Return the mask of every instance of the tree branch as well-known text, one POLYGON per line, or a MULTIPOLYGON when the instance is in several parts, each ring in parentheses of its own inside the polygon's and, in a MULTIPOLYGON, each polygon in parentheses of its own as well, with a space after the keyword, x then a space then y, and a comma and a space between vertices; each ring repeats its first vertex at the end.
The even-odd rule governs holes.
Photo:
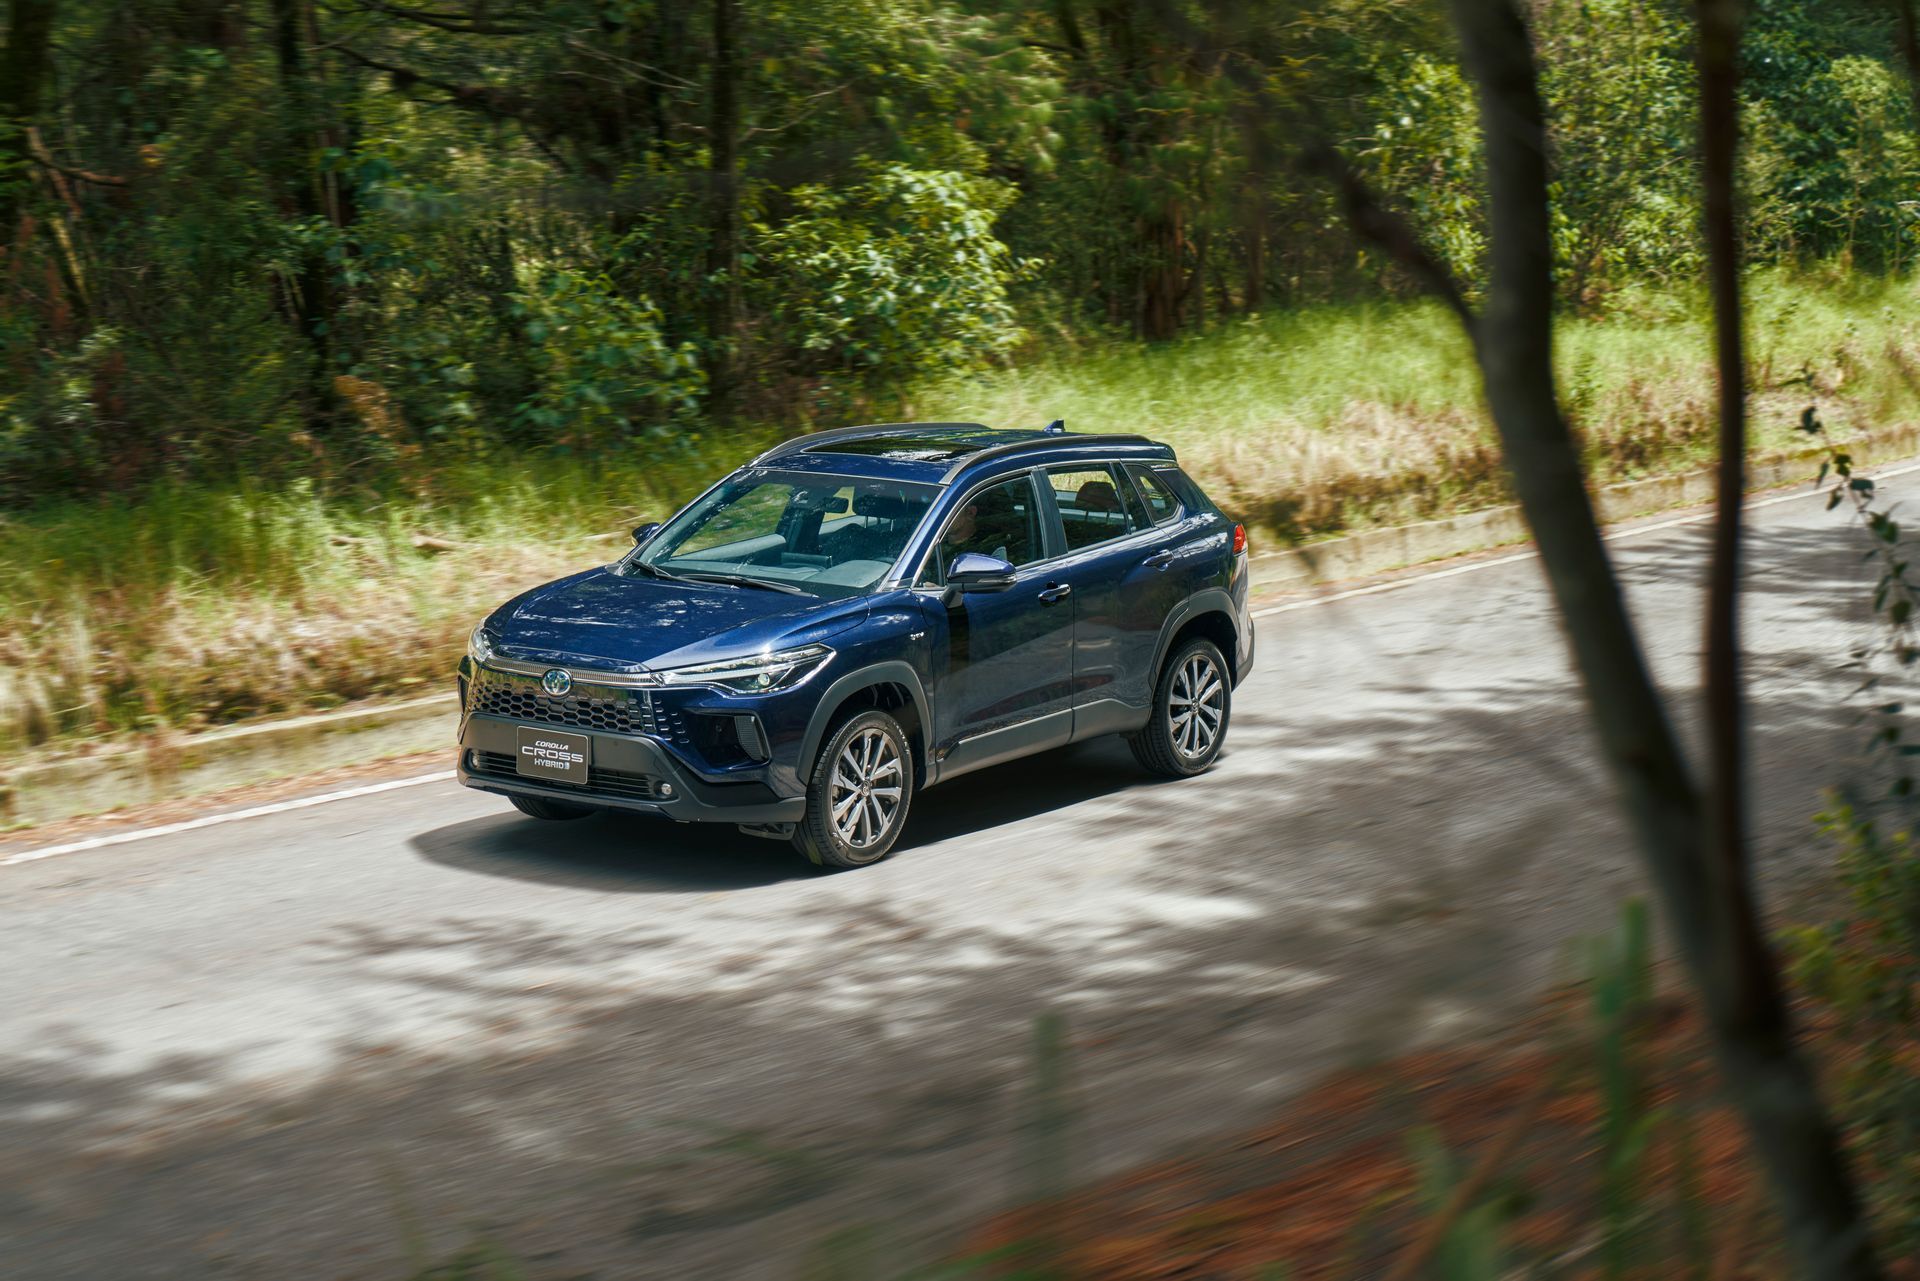
POLYGON ((446 93, 453 104, 475 110, 493 117, 526 121, 532 117, 532 103, 524 94, 485 84, 466 84, 437 77, 412 68, 386 62, 362 53, 350 46, 341 45, 339 51, 353 61, 368 68, 387 74, 395 89, 403 92, 417 85, 423 85, 446 93))
POLYGON ((126 188, 129 184, 125 178, 97 173, 64 165, 56 161, 44 144, 37 127, 30 127, 25 130, 32 160, 42 167, 67 178, 97 186, 116 188, 126 188))
POLYGON ((452 33, 491 36, 516 36, 532 34, 543 29, 538 26, 513 26, 466 16, 446 14, 386 3, 381 0, 363 0, 367 7, 390 16, 452 33))
POLYGON ((1459 284, 1445 266, 1427 250, 1406 218, 1383 204, 1341 154, 1323 137, 1311 138, 1300 150, 1301 169, 1330 183, 1338 195, 1349 223, 1357 235, 1381 249, 1452 309, 1471 337, 1477 339, 1478 322, 1459 284))

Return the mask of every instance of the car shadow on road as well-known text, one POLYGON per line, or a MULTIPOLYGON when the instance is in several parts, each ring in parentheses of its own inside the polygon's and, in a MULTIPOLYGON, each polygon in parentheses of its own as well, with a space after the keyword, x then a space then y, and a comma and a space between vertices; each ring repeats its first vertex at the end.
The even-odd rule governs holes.
MULTIPOLYGON (((410 845, 423 860, 459 870, 568 887, 638 893, 716 892, 754 888, 831 873, 812 866, 786 842, 746 836, 727 823, 678 824, 649 816, 609 813, 568 822, 542 822, 504 808, 502 813, 438 827, 410 838, 410 845)), ((916 797, 894 858, 1150 782, 1119 738, 1108 738, 1057 750, 974 773, 916 797)))
POLYGON ((641 815, 605 814, 570 822, 542 822, 506 809, 502 813, 432 829, 410 838, 410 846, 424 860, 457 870, 574 888, 637 893, 687 893, 748 889, 821 874, 787 844, 743 835, 729 825, 681 824, 641 815))
POLYGON ((966 775, 916 797, 896 855, 976 834, 1128 789, 1159 782, 1136 763, 1121 738, 1110 736, 1039 754, 966 775))

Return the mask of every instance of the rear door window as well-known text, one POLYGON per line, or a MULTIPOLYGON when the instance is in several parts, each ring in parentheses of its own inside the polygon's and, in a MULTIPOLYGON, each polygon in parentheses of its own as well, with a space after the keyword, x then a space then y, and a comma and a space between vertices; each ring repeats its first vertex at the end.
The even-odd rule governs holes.
POLYGON ((1067 547, 1070 551, 1122 537, 1142 527, 1130 506, 1122 497, 1122 480, 1112 467, 1101 466, 1050 469, 1047 474, 1061 519, 1067 547))

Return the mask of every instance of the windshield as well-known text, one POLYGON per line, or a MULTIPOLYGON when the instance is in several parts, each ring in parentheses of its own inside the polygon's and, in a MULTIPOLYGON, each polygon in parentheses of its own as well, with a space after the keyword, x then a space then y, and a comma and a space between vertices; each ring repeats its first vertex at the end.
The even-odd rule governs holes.
POLYGON ((818 597, 845 597, 869 592, 892 566, 939 491, 937 485, 753 469, 730 478, 672 520, 654 539, 621 562, 620 572, 728 582, 749 588, 796 589, 818 597))

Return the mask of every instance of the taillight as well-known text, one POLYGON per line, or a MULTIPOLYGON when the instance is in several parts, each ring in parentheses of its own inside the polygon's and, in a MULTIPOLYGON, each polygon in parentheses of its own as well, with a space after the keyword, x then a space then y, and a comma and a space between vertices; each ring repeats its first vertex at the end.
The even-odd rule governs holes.
POLYGON ((1236 524, 1233 530, 1232 550, 1234 554, 1244 553, 1249 545, 1244 525, 1236 524))

